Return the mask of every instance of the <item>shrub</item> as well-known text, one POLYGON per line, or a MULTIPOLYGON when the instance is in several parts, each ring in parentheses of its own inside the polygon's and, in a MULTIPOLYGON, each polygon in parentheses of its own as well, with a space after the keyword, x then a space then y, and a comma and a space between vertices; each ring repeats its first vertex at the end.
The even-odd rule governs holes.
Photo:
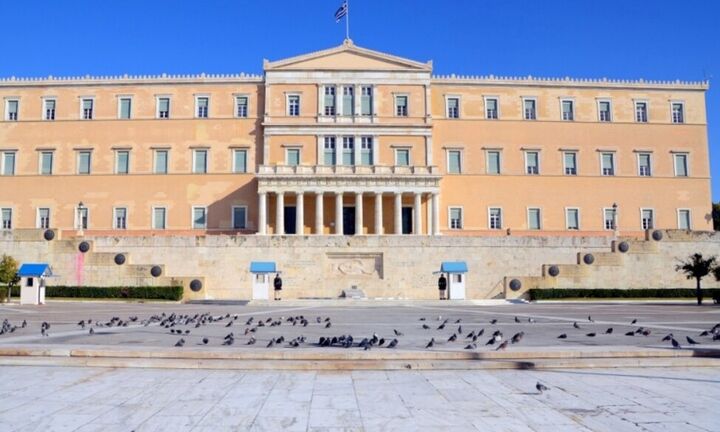
MULTIPOLYGON (((81 298, 104 299, 136 299, 159 300, 172 300, 177 301, 182 299, 183 293, 183 286, 151 286, 129 287, 103 287, 81 286, 46 286, 46 297, 53 298, 81 298)), ((19 296, 19 288, 13 287, 13 296, 19 296)))
MULTIPOLYGON (((576 298, 604 298, 608 299, 619 298, 693 298, 696 294, 696 290, 691 288, 660 288, 656 289, 529 289, 530 300, 542 300, 576 298)), ((720 297, 720 289, 704 289, 703 292, 713 298, 720 297)))
POLYGON ((8 297, 8 288, 3 286, 0 286, 0 303, 2 303, 6 301, 8 297))

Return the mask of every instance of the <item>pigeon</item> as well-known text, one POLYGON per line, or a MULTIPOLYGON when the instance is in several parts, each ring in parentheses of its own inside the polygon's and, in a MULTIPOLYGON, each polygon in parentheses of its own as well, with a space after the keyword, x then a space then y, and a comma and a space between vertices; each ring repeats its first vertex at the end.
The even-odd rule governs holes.
POLYGON ((182 338, 181 338, 176 342, 175 347, 180 347, 184 346, 185 342, 186 341, 182 338))
POLYGON ((649 336, 651 334, 651 330, 649 329, 645 329, 641 332, 643 336, 649 336))
POLYGON ((427 344, 425 348, 427 348, 425 349, 431 348, 433 347, 435 342, 434 339, 435 338, 431 338, 431 339, 427 344))
POLYGON ((518 343, 520 342, 524 335, 524 331, 523 333, 522 331, 517 333, 511 338, 511 343, 513 344, 518 343))
POLYGON ((85 327, 85 322, 86 321, 83 320, 79 321, 77 325, 81 327, 83 330, 85 327))
POLYGON ((477 332, 476 337, 482 336, 484 333, 484 328, 482 329, 481 330, 477 332))
POLYGON ((706 336, 709 336, 710 334, 711 333, 706 330, 699 334, 701 335, 698 335, 702 337, 706 336))
POLYGON ((476 343, 472 343, 465 346, 464 350, 465 349, 475 349, 477 348, 477 344, 476 343))
POLYGON ((443 330, 445 327, 445 323, 442 323, 441 325, 437 327, 437 330, 443 330))
POLYGON ((686 338, 687 342, 691 345, 694 345, 699 344, 699 343, 691 338, 692 337, 686 336, 686 338))
POLYGON ((590 315, 588 317, 588 321, 592 323, 593 321, 594 323, 594 321, 590 315))
POLYGON ((586 336, 589 337, 595 337, 596 335, 596 333, 592 332, 591 333, 587 333, 586 336))
POLYGON ((515 315, 514 320, 516 323, 520 323, 520 321, 518 317, 516 316, 515 315))
POLYGON ((465 337, 466 339, 473 338, 475 336, 475 332, 473 331, 472 331, 465 337))
POLYGON ((395 348, 398 344, 398 339, 393 339, 387 346, 387 348, 395 348))
POLYGON ((427 319, 424 317, 422 317, 418 320, 420 321, 424 321, 427 319))
POLYGON ((93 328, 92 327, 89 329, 89 333, 87 334, 92 335, 95 333, 95 332, 93 328))
POLYGON ((331 322, 328 321, 325 326, 325 328, 330 328, 331 326, 331 322))
POLYGON ((458 333, 460 335, 462 335, 463 331, 462 333, 462 326, 458 326, 457 334, 458 333))
POLYGON ((448 342, 454 342, 457 338, 457 334, 455 333, 454 333, 448 338, 448 342))
POLYGON ((209 341, 210 340, 206 337, 205 336, 202 340, 203 345, 207 345, 209 341))
POLYGON ((536 383, 536 388, 539 393, 540 394, 541 394, 545 391, 548 391, 549 389, 548 387, 539 382, 536 383))
POLYGON ((403 336, 403 333, 397 330, 398 329, 393 329, 395 335, 398 336, 403 336))
POLYGON ((498 351, 500 350, 504 350, 506 349, 508 345, 508 341, 506 340, 505 340, 494 350, 498 351))
POLYGON ((633 319, 630 324, 633 325, 637 323, 637 319, 633 319))
POLYGON ((673 338, 671 338, 671 341, 673 348, 678 349, 682 348, 678 341, 673 338))
POLYGON ((561 339, 565 339, 567 338, 567 334, 564 333, 560 335, 556 338, 561 339))
POLYGON ((229 321, 225 326, 226 328, 232 326, 232 325, 234 321, 229 321))
POLYGON ((612 334, 613 332, 613 328, 612 327, 608 328, 605 332, 605 334, 612 334))
POLYGON ((27 321, 25 320, 24 319, 21 325, 21 328, 26 328, 27 324, 27 321))
POLYGON ((462 321, 459 317, 457 320, 456 318, 455 324, 458 324, 462 321))
POLYGON ((528 319, 529 324, 530 323, 534 323, 536 322, 534 318, 530 317, 528 319))
POLYGON ((635 332, 634 331, 630 331, 626 333, 625 332, 625 336, 634 336, 635 334, 635 332))
POLYGON ((669 341, 675 336, 671 333, 670 333, 664 337, 661 341, 665 342, 668 341, 669 341))
POLYGON ((577 322, 575 322, 574 321, 573 326, 575 329, 580 329, 580 327, 577 322))
POLYGON ((422 328, 426 330, 430 329, 430 327, 428 325, 424 324, 423 323, 422 328))
POLYGON ((494 325, 495 324, 499 321, 496 319, 492 319, 490 322, 490 324, 494 325))
POLYGON ((271 339, 267 345, 266 347, 269 348, 273 347, 275 344, 275 339, 271 339))
POLYGON ((256 338, 253 336, 251 336, 251 337, 246 344, 249 345, 254 345, 256 342, 256 338))

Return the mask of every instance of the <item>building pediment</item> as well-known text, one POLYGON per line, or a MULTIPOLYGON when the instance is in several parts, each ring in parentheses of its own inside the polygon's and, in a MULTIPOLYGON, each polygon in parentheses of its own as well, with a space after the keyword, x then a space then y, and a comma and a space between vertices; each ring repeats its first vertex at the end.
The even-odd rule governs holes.
POLYGON ((360 70, 383 71, 423 71, 430 72, 432 68, 432 62, 423 63, 356 46, 350 40, 346 40, 341 46, 272 62, 265 60, 264 65, 264 71, 337 70, 360 70))

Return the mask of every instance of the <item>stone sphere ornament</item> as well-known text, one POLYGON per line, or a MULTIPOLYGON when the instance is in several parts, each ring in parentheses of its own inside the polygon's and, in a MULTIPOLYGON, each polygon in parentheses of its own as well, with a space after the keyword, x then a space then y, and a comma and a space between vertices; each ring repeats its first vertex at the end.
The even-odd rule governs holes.
POLYGON ((201 290, 203 287, 203 285, 201 281, 197 279, 195 279, 190 282, 190 288, 193 292, 197 292, 201 290))
POLYGON ((522 288, 522 284, 520 280, 516 279, 512 279, 509 284, 510 289, 514 291, 516 291, 522 288))
POLYGON ((618 244, 618 249, 621 253, 625 253, 629 251, 630 247, 628 243, 624 241, 623 241, 618 244))
POLYGON ((43 236, 45 240, 49 241, 53 240, 55 236, 55 232, 51 230, 47 229, 49 230, 44 231, 43 236))
POLYGON ((555 277, 559 275, 560 274, 560 270, 558 266, 554 265, 551 265, 548 270, 548 274, 553 277, 555 277))
POLYGON ((90 245, 88 242, 84 241, 78 245, 78 249, 81 253, 85 253, 89 251, 90 249, 90 245))
POLYGON ((162 273, 162 268, 159 266, 153 266, 150 271, 151 275, 154 277, 159 277, 162 273))
POLYGON ((114 260, 115 264, 119 265, 123 265, 126 261, 126 258, 124 254, 116 254, 114 258, 114 260))
POLYGON ((663 235, 662 231, 656 230, 654 232, 653 230, 652 236, 653 240, 657 241, 661 241, 663 239, 663 235))
POLYGON ((589 265, 593 264, 594 260, 594 256, 591 254, 589 253, 584 255, 583 260, 585 264, 589 265))

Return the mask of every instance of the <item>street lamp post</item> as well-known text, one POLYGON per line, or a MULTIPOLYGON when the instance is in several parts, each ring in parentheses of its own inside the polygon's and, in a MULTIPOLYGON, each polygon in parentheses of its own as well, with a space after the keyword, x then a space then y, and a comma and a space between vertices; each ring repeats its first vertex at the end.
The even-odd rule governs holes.
POLYGON ((83 220, 83 215, 84 205, 82 201, 81 200, 78 204, 77 210, 78 214, 77 221, 78 219, 78 232, 79 236, 83 236, 84 235, 83 231, 84 227, 83 220))

